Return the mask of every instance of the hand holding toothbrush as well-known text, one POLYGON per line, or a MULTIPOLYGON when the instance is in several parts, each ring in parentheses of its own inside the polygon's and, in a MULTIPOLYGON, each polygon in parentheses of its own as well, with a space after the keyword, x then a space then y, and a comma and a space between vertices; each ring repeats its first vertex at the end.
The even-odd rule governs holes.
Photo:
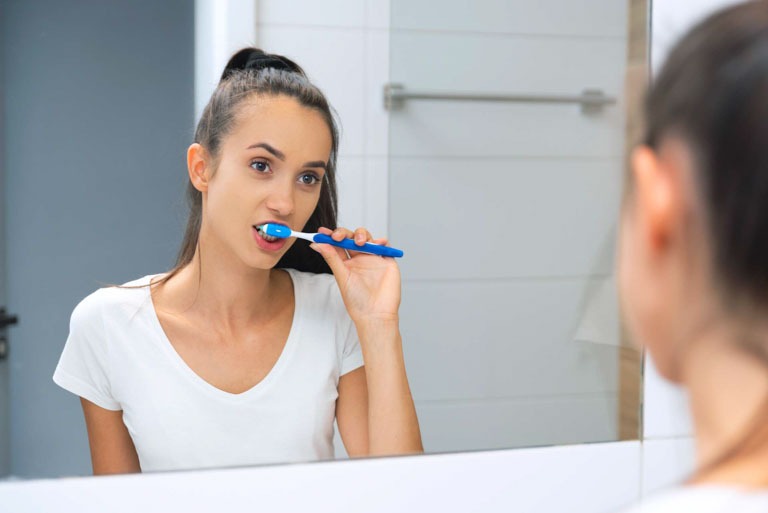
MULTIPOLYGON (((358 326, 362 323, 376 323, 398 322, 398 314, 401 290, 399 269, 394 258, 384 257, 348 250, 349 258, 345 249, 321 243, 314 243, 310 246, 323 256, 334 274, 343 299, 351 318, 358 326)), ((359 247, 368 242, 385 246, 387 239, 373 239, 372 235, 364 228, 359 228, 353 232, 345 228, 330 229, 320 228, 318 232, 329 236, 337 242, 346 238, 353 239, 359 247)))
MULTIPOLYGON (((349 250, 349 257, 342 248, 315 242, 310 246, 323 256, 334 274, 347 310, 356 326, 364 359, 364 388, 367 392, 368 424, 368 455, 422 453, 423 449, 418 421, 406 374, 398 314, 401 290, 400 274, 395 258, 377 256, 349 250)), ((320 228, 320 232, 329 235, 335 240, 351 237, 359 245, 369 242, 386 245, 386 239, 372 240, 371 234, 365 228, 359 228, 353 232, 342 227, 335 230, 320 228)))

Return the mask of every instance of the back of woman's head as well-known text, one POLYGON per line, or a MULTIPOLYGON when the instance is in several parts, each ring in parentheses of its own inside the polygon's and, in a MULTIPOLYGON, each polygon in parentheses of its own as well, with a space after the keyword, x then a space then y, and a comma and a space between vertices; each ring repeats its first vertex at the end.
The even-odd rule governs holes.
MULTIPOLYGON (((310 82, 301 67, 291 60, 280 55, 268 54, 257 48, 246 48, 239 51, 229 60, 218 84, 202 114, 195 133, 195 142, 200 144, 212 158, 214 170, 220 156, 223 138, 229 134, 238 120, 239 108, 244 101, 254 96, 286 96, 294 99, 301 105, 320 113, 327 125, 331 136, 331 149, 317 207, 304 227, 304 231, 314 232, 321 226, 336 228, 337 198, 335 177, 339 138, 339 134, 331 107, 322 92, 310 82)), ((183 242, 177 258, 176 270, 191 262, 197 246, 202 219, 202 194, 189 183, 187 190, 187 195, 190 211, 183 242)), ((324 259, 305 244, 293 244, 276 266, 318 273, 331 273, 324 259)))
POLYGON ((768 2, 761 0, 738 5, 719 12, 698 25, 675 46, 649 92, 646 101, 646 144, 657 150, 666 136, 680 137, 691 151, 694 161, 695 177, 703 211, 704 224, 712 255, 714 278, 726 304, 743 305, 764 310, 768 305, 768 2))
MULTIPOLYGON (((693 215, 686 218, 695 219, 709 248, 704 253, 711 257, 712 278, 721 308, 734 316, 739 333, 731 342, 768 365, 768 346, 761 326, 752 334, 753 321, 763 322, 768 306, 768 0, 760 0, 737 5, 718 12, 696 26, 675 46, 647 95, 645 109, 646 134, 644 143, 657 151, 669 137, 681 141, 687 147, 692 163, 695 202, 693 215)), ((768 396, 754 414, 754 419, 737 440, 698 470, 691 480, 703 479, 709 473, 768 445, 768 396)), ((656 353, 672 354, 670 348, 656 353)))

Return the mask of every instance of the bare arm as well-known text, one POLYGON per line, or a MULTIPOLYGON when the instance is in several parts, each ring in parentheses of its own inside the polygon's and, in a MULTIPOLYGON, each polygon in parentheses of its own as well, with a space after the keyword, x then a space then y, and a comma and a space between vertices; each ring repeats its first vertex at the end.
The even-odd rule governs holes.
POLYGON ((375 326, 371 325, 359 329, 366 365, 341 377, 338 388, 339 396, 337 400, 337 421, 342 439, 348 454, 352 456, 408 454, 423 452, 420 431, 414 405, 406 375, 399 331, 396 324, 384 323, 375 326))
MULTIPOLYGON (((401 290, 399 267, 393 258, 384 258, 350 251, 348 255, 339 248, 324 244, 312 243, 311 247, 323 256, 334 274, 346 308, 357 330, 365 364, 364 371, 356 370, 342 377, 339 382, 339 397, 337 401, 337 420, 340 432, 350 455, 364 455, 366 447, 368 455, 391 455, 423 452, 418 421, 406 374, 398 316, 401 290)), ((339 241, 345 237, 354 238, 358 246, 368 241, 386 245, 386 239, 373 240, 367 229, 359 228, 354 232, 341 228, 332 231, 322 227, 317 230, 339 241)))
POLYGON ((85 399, 81 398, 81 402, 85 418, 89 441, 93 471, 94 475, 129 473, 141 472, 138 456, 129 433, 122 419, 122 411, 113 411, 102 408, 85 399))
POLYGON ((350 457, 365 456, 369 454, 368 412, 368 393, 364 366, 346 374, 340 378, 338 388, 338 397, 336 405, 336 418, 340 435, 347 453, 350 457))

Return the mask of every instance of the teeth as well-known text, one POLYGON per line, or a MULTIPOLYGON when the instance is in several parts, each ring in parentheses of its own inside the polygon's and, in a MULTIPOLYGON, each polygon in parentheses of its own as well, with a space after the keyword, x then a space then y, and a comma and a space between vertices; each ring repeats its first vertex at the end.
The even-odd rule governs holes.
POLYGON ((264 232, 263 225, 260 225, 256 227, 259 234, 265 241, 269 242, 273 242, 279 240, 279 238, 278 237, 274 237, 269 235, 264 232))

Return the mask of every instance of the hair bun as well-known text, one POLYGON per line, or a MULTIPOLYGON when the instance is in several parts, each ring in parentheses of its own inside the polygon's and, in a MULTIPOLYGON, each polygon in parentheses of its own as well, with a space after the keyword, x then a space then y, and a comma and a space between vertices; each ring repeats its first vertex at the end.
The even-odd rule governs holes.
POLYGON ((288 58, 275 54, 267 54, 263 50, 253 47, 249 47, 240 50, 231 57, 227 64, 221 77, 221 81, 227 78, 234 72, 244 70, 253 70, 272 69, 283 70, 304 75, 303 69, 297 64, 288 58))

